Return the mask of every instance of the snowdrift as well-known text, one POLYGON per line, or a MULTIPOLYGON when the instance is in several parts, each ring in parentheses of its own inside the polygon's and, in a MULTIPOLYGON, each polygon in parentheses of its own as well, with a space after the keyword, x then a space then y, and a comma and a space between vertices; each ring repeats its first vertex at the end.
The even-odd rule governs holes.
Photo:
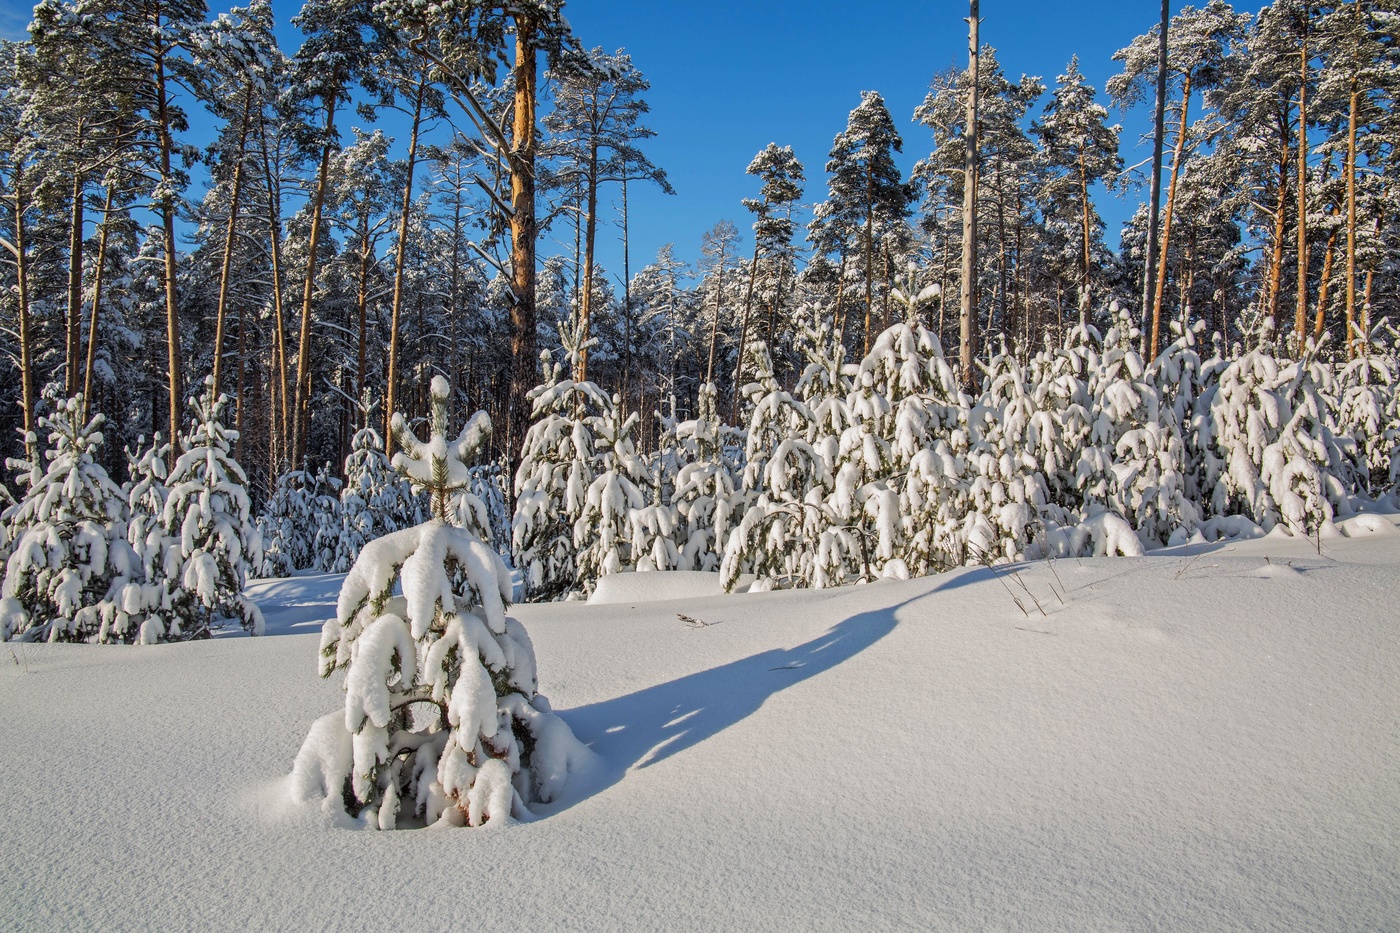
MULTIPOLYGON (((0 853, 0 927, 35 929, 365 929, 393 921, 413 928, 846 930, 853 929, 1394 929, 1400 922, 1400 545, 1395 516, 1365 516, 1322 542, 1276 537, 1158 552, 1146 557, 1055 560, 827 590, 695 598, 677 602, 518 606, 555 709, 597 756, 596 766, 533 822, 496 828, 380 833, 349 831, 317 808, 290 805, 286 775, 311 723, 342 700, 338 681, 315 679, 317 638, 302 634, 133 648, 8 644, 0 670, 0 742, 7 751, 0 790, 12 804, 0 853)), ((338 576, 266 582, 254 590, 273 632, 306 632, 303 616, 333 602, 338 576)))

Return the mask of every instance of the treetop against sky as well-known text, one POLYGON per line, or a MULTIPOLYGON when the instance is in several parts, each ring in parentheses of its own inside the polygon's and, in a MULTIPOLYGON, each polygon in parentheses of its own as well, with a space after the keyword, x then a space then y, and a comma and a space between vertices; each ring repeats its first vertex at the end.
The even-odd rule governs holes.
MULTIPOLYGON (((645 152, 668 176, 677 193, 669 197, 654 186, 639 183, 629 191, 633 273, 651 260, 662 245, 674 241, 678 257, 692 263, 698 258, 700 234, 722 218, 732 220, 747 241, 752 220, 740 200, 756 195, 758 181, 744 173, 752 158, 770 142, 792 146, 808 177, 803 203, 809 205, 825 197, 824 165, 833 140, 866 89, 882 93, 906 146, 898 161, 905 175, 930 149, 929 132, 911 120, 935 73, 966 66, 966 3, 949 0, 879 0, 858 4, 836 0, 569 0, 564 11, 583 47, 624 48, 650 83, 646 122, 658 135, 644 143, 645 152)), ((1106 106, 1105 83, 1121 69, 1111 56, 1154 25, 1160 12, 1156 3, 1086 0, 1077 3, 997 0, 982 4, 982 43, 992 45, 1009 78, 1037 74, 1050 89, 1073 55, 1106 106)), ((603 191, 598 261, 614 276, 622 272, 620 231, 611 226, 621 194, 614 184, 603 191)), ((1112 118, 1123 122, 1123 162, 1132 167, 1150 156, 1150 113, 1143 108, 1112 118)), ((1100 192, 1096 205, 1106 222, 1108 242, 1115 245, 1121 224, 1145 194, 1114 195, 1100 192)), ((278 39, 285 53, 295 53, 302 36, 290 22, 300 8, 299 0, 274 0, 278 39)), ((22 39, 27 22, 27 0, 0 4, 0 36, 22 39)), ((396 113, 384 113, 377 123, 395 138, 395 154, 401 157, 408 131, 396 113)), ((545 253, 572 251, 572 228, 565 222, 546 235, 545 253)), ((1262 4, 1245 0, 1235 8, 1254 14, 1262 4)), ((227 0, 212 0, 211 16, 228 9, 227 0)), ((346 122, 370 130, 369 122, 358 117, 346 122)), ((191 114, 192 122, 210 119, 202 111, 191 114)), ((1173 15, 1187 4, 1173 0, 1173 15)), ((1044 98, 1030 116, 1039 115, 1044 98)))

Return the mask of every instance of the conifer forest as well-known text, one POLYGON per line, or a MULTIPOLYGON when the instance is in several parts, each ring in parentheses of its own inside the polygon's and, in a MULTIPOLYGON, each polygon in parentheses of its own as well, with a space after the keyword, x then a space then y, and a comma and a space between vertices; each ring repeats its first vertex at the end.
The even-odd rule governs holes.
POLYGON ((750 198, 717 208, 714 227, 672 233, 700 251, 693 267, 671 247, 604 269, 602 238, 627 238, 627 193, 671 191, 666 165, 653 163, 645 64, 571 29, 562 0, 307 0, 292 21, 302 43, 285 53, 268 0, 211 15, 203 0, 42 0, 22 41, 0 42, 0 455, 4 455, 0 637, 119 641, 196 638, 230 619, 256 633, 263 620, 241 591, 247 578, 350 570, 369 544, 430 519, 473 530, 518 571, 527 600, 588 596, 602 575, 630 570, 718 571, 726 588, 820 587, 1045 556, 1123 554, 1281 527, 1319 542, 1337 520, 1400 487, 1400 10, 1392 0, 1278 0, 1248 14, 1221 0, 1145 16, 1104 87, 1090 85, 1071 49, 1054 79, 1024 75, 978 32, 978 0, 971 0, 966 63, 935 73, 915 113, 892 113, 878 90, 852 88, 850 109, 824 160, 802 163, 781 138, 752 155, 750 198), (414 473, 402 455, 446 440, 449 424, 468 424, 469 473, 414 473), (1121 113, 1149 112, 1153 159, 1126 166, 1121 113), (1095 202, 1112 194, 1139 206, 1112 232, 1095 202), (920 156, 907 175, 894 159, 907 148, 920 156))

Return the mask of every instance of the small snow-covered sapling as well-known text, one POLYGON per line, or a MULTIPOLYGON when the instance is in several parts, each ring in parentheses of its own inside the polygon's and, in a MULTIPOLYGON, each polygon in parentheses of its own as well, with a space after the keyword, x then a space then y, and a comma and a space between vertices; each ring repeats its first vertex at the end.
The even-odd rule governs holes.
POLYGON ((397 413, 390 424, 402 449, 393 466, 433 498, 433 518, 425 523, 386 535, 366 544, 348 573, 337 603, 337 617, 324 623, 319 672, 345 671, 345 706, 314 724, 297 757, 292 776, 292 795, 303 802, 320 798, 328 811, 346 811, 363 825, 385 829, 397 827, 402 810, 415 822, 477 825, 530 817, 529 802, 553 800, 588 753, 536 689, 534 650, 523 626, 505 614, 512 581, 498 554, 474 530, 449 524, 449 502, 469 484, 468 466, 489 435, 489 420, 478 412, 452 443, 447 438, 449 384, 439 376, 432 381, 431 434, 421 442, 397 413))

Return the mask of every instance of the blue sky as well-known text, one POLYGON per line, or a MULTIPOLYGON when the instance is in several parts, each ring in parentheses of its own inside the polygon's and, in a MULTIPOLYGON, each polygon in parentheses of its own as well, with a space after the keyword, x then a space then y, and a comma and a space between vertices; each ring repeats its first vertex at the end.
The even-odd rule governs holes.
MULTIPOLYGON (((650 187, 632 188, 632 271, 642 268, 664 243, 674 242, 678 256, 692 263, 698 256, 701 234, 720 219, 731 219, 746 236, 750 217, 739 202, 756 192, 755 180, 744 173, 752 156, 770 142, 792 146, 807 170, 807 204, 825 198, 824 164, 832 142, 864 89, 881 92, 906 142, 901 163, 906 173, 930 147, 928 131, 911 120, 935 72, 967 64, 966 2, 939 0, 571 0, 564 11, 585 47, 625 48, 652 84, 650 125, 658 134, 645 148, 654 163, 666 170, 678 194, 669 197, 650 187)), ((1100 91, 1117 68, 1110 56, 1155 22, 1161 8, 1154 2, 983 0, 981 41, 993 45, 1008 76, 1039 75, 1049 88, 1075 53, 1087 78, 1100 91)), ((1122 116, 1125 162, 1139 163, 1151 149, 1138 141, 1148 124, 1146 112, 1122 116)), ((1098 205, 1109 224, 1109 241, 1116 244, 1118 227, 1141 196, 1135 193, 1125 200, 1104 194, 1098 205)), ((621 273, 620 233, 604 216, 600 232, 600 260, 612 273, 621 273)), ((294 0, 275 0, 285 50, 292 51, 298 34, 287 24, 300 5, 294 0)), ((5 0, 0 29, 10 35, 21 18, 5 0)), ((1248 0, 1237 5, 1252 12, 1261 4, 1248 0)))

